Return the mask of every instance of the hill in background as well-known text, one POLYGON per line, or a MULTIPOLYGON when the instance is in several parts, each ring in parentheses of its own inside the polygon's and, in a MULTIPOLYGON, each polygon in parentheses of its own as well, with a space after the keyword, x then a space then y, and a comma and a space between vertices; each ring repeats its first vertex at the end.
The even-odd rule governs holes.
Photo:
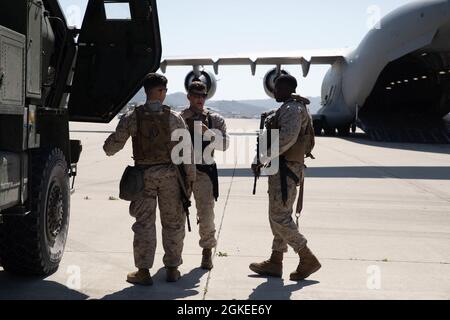
MULTIPOLYGON (((280 105, 273 99, 261 99, 257 100, 211 100, 207 102, 207 106, 211 109, 216 111, 226 118, 259 118, 261 113, 277 108, 280 105)), ((186 97, 186 93, 178 92, 167 96, 165 103, 170 106, 171 106, 176 110, 180 110, 186 107, 189 103, 186 97)), ((321 106, 320 105, 321 97, 307 97, 311 100, 310 111, 313 114, 317 113, 321 106)), ((129 103, 143 103, 146 99, 145 94, 142 89, 129 103)))

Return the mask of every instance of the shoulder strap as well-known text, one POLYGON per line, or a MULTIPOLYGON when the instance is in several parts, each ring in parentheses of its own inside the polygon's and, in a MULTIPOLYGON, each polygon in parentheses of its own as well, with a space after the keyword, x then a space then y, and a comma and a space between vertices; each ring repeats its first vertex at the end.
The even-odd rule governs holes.
POLYGON ((139 134, 141 131, 141 117, 143 106, 144 105, 141 105, 135 108, 136 126, 137 132, 136 130, 136 135, 139 136, 139 134))
POLYGON ((191 108, 186 108, 188 109, 184 109, 181 113, 182 117, 187 120, 188 119, 189 119, 194 116, 194 113, 189 109, 191 108))
POLYGON ((141 126, 143 106, 142 105, 137 107, 136 107, 134 111, 135 115, 136 127, 136 134, 134 138, 133 136, 133 157, 135 161, 139 160, 144 157, 143 153, 143 149, 141 135, 141 126))
POLYGON ((207 113, 208 121, 208 129, 213 129, 212 119, 211 114, 210 112, 207 113))
POLYGON ((302 117, 306 117, 307 121, 305 126, 301 128, 301 135, 305 135, 308 130, 308 128, 310 124, 310 118, 306 108, 306 105, 302 104, 302 117))
POLYGON ((281 113, 281 107, 279 108, 275 111, 275 115, 274 115, 276 118, 279 124, 279 120, 281 113))

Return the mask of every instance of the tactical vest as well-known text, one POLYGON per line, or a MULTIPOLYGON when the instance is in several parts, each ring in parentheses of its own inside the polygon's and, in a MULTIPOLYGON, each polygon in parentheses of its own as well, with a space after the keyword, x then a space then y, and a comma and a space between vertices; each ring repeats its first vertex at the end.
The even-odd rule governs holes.
MULTIPOLYGON (((194 127, 196 121, 201 121, 209 129, 213 129, 211 114, 208 110, 202 114, 194 113, 193 111, 187 110, 186 112, 190 112, 190 117, 186 117, 185 121, 187 125, 191 136, 192 142, 194 144, 194 127)), ((207 174, 211 181, 213 188, 213 196, 217 202, 219 195, 219 191, 218 170, 216 164, 210 165, 197 164, 196 167, 200 172, 207 174)), ((202 141, 202 153, 204 152, 207 146, 211 144, 211 141, 202 141)), ((212 156, 214 156, 214 149, 212 152, 212 156)))
MULTIPOLYGON (((287 161, 299 162, 303 164, 305 156, 310 156, 315 144, 315 135, 311 117, 308 111, 306 106, 302 107, 301 115, 302 119, 306 118, 307 120, 306 125, 302 126, 300 132, 294 145, 280 156, 284 156, 287 161)), ((280 112, 279 108, 275 113, 268 118, 266 122, 266 127, 268 130, 273 129, 280 129, 279 122, 280 112)))
POLYGON ((139 106, 135 110, 137 128, 136 135, 132 137, 133 149, 133 157, 136 163, 139 164, 151 165, 171 163, 170 146, 171 142, 170 125, 170 116, 171 112, 169 107, 163 105, 162 112, 154 112, 146 111, 143 106, 139 106))
MULTIPOLYGON (((207 129, 212 129, 212 120, 211 115, 209 111, 205 110, 206 112, 202 114, 200 114, 194 113, 191 117, 187 118, 186 119, 186 124, 188 127, 191 136, 192 142, 193 144, 194 142, 194 130, 195 122, 200 121, 206 126, 209 128, 207 129)), ((202 152, 204 151, 207 146, 212 142, 208 141, 202 141, 202 152)), ((187 112, 193 112, 191 111, 187 110, 189 111, 187 112)))

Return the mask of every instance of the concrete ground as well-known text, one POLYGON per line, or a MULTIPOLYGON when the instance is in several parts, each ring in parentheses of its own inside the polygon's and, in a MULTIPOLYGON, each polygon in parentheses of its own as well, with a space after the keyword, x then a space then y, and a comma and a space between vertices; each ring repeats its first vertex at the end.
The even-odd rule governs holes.
POLYGON ((296 299, 450 299, 450 146, 382 143, 370 141, 362 134, 347 139, 333 138, 317 138, 316 161, 308 161, 304 211, 300 223, 301 231, 309 240, 309 245, 322 262, 323 268, 307 280, 300 283, 289 281, 289 273, 296 268, 298 258, 291 250, 285 259, 283 279, 257 277, 247 268, 251 262, 265 260, 270 253, 272 239, 267 216, 267 179, 260 178, 256 196, 252 196, 253 178, 248 168, 255 149, 254 136, 245 134, 258 127, 258 120, 228 120, 229 131, 234 133, 230 150, 225 154, 217 153, 220 169, 220 199, 216 207, 218 245, 214 261, 215 267, 210 273, 199 269, 201 250, 198 245, 198 230, 195 224, 195 208, 191 208, 193 232, 187 234, 181 270, 184 276, 177 284, 166 284, 162 260, 163 253, 160 238, 160 225, 158 220, 158 244, 153 287, 135 287, 125 282, 126 274, 134 269, 132 250, 132 219, 128 214, 128 203, 118 200, 118 184, 125 165, 132 163, 130 144, 113 158, 107 158, 102 151, 103 142, 118 121, 107 125, 71 124, 72 137, 83 140, 83 151, 76 180, 76 193, 72 196, 70 233, 65 255, 57 273, 45 279, 21 278, 9 275, 0 268, 0 299, 255 299, 259 300, 296 299))

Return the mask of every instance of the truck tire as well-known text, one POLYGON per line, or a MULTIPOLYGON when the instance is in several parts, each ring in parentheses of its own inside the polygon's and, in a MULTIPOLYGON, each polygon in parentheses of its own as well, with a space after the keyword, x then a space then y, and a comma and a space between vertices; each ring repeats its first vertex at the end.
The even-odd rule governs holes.
POLYGON ((2 226, 2 242, 0 242, 1 262, 4 269, 9 272, 26 275, 36 275, 43 276, 51 274, 57 270, 63 255, 68 232, 70 209, 70 194, 68 166, 62 151, 56 148, 49 151, 36 151, 31 154, 31 186, 30 190, 31 212, 25 216, 4 216, 4 222, 2 226))

